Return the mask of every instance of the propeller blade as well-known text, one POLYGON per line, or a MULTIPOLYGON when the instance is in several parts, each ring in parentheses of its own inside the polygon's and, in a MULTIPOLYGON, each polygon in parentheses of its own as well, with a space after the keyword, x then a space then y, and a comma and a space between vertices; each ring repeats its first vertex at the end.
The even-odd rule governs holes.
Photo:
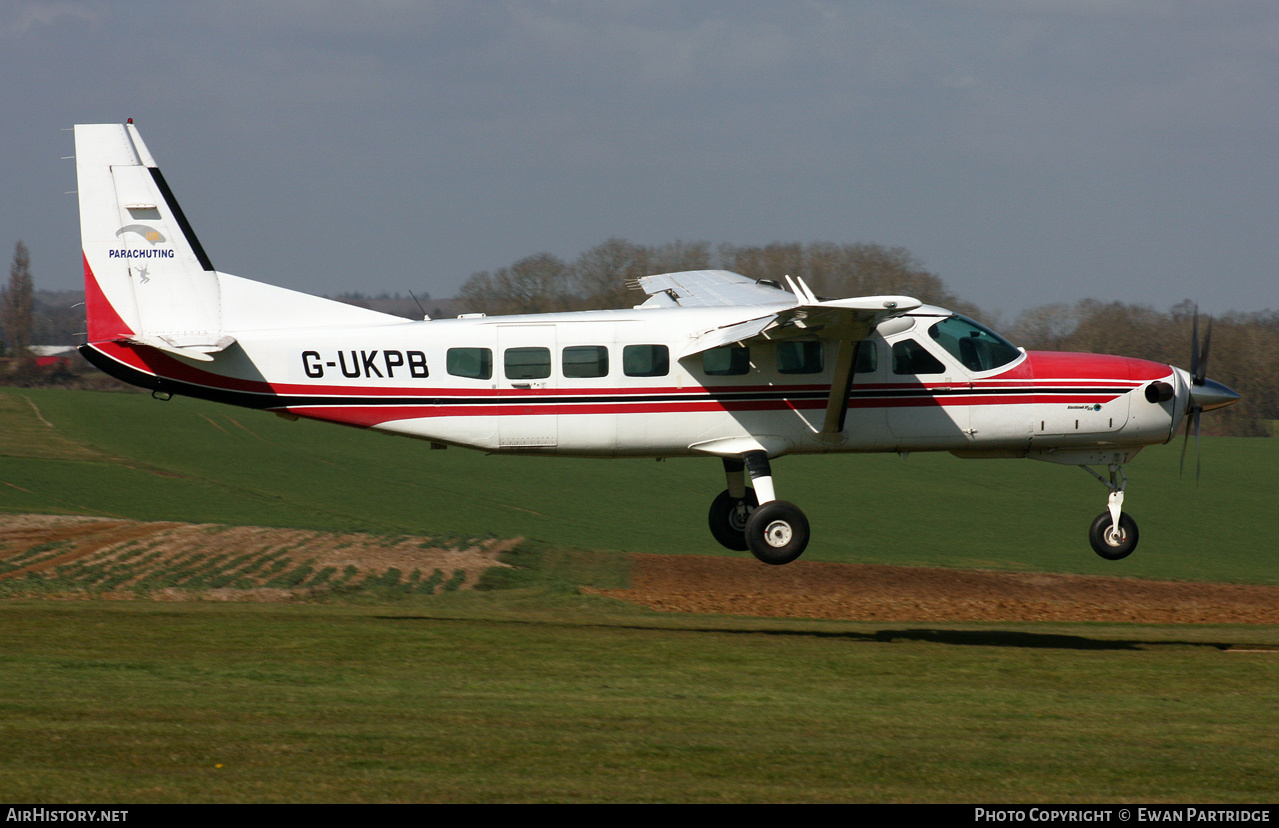
POLYGON ((1192 415, 1188 409, 1185 419, 1186 424, 1182 450, 1180 455, 1179 478, 1184 478, 1184 464, 1190 436, 1192 415))
POLYGON ((1186 428, 1180 459, 1179 476, 1184 477, 1185 460, 1192 428, 1194 432, 1196 449, 1196 483, 1200 480, 1201 470, 1200 441, 1201 416, 1204 411, 1220 408, 1238 401, 1239 395, 1224 385, 1206 378, 1208 360, 1210 351, 1213 319, 1209 316, 1202 347, 1200 347, 1198 320, 1198 308, 1196 304, 1192 319, 1191 358, 1189 375, 1190 383, 1188 404, 1185 412, 1186 428))
POLYGON ((1195 413, 1195 485, 1198 486, 1198 477, 1200 477, 1200 452, 1198 452, 1198 420, 1204 411, 1202 408, 1196 408, 1195 413))
POLYGON ((1198 310, 1196 304, 1192 320, 1192 334, 1190 364, 1190 375, 1193 383, 1197 383, 1197 378, 1199 375, 1199 355, 1198 332, 1198 310))
POLYGON ((1213 318, 1209 316, 1203 346, 1198 363, 1199 372, 1196 376, 1195 381, 1195 385, 1203 385, 1206 378, 1206 368, 1208 360, 1211 342, 1213 318))

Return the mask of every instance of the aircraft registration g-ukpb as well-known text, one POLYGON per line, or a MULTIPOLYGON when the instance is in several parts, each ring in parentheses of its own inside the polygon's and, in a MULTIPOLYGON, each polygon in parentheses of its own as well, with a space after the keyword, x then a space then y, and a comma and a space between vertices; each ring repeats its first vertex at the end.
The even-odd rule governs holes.
POLYGON ((1197 431, 1200 412, 1236 402, 1238 394, 1204 376, 1209 337, 1192 347, 1191 370, 1119 356, 1023 351, 973 320, 903 295, 820 299, 800 280, 756 281, 732 272, 709 270, 651 275, 638 280, 648 300, 631 309, 411 321, 217 272, 131 121, 74 127, 87 312, 86 358, 108 373, 167 398, 175 394, 382 431, 488 452, 603 457, 704 457, 721 459, 728 485, 709 508, 710 532, 720 544, 776 565, 793 561, 809 544, 809 523, 800 508, 777 497, 769 460, 789 453, 946 451, 968 458, 1029 458, 1084 467, 1109 489, 1108 503, 1088 532, 1095 552, 1108 559, 1124 558, 1138 545, 1137 525, 1123 510, 1126 464, 1145 446, 1171 441, 1184 417, 1197 431))

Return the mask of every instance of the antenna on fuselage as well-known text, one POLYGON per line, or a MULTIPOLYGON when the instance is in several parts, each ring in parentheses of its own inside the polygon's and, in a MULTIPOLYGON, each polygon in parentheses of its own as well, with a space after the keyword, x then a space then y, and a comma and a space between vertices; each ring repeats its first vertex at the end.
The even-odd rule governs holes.
POLYGON ((429 314, 425 310, 420 301, 416 299, 416 297, 410 289, 409 291, 410 295, 419 308, 423 315, 423 321, 429 321, 430 319, 429 314))

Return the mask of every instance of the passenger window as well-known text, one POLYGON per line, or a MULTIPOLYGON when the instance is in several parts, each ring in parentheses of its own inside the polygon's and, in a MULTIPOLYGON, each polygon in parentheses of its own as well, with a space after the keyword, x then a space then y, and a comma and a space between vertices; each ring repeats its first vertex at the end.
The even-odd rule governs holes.
POLYGON ((857 348, 855 353, 853 373, 874 373, 877 369, 877 361, 878 349, 875 342, 864 340, 857 342, 857 348))
POLYGON ((623 367, 625 376, 640 377, 666 376, 669 372, 669 353, 666 345, 628 345, 623 348, 623 367))
POLYGON ((743 375, 750 372, 750 351, 748 347, 729 346, 707 350, 702 353, 702 366, 704 374, 711 376, 743 375))
POLYGON ((447 350, 446 363, 447 372, 451 375, 484 380, 491 379, 492 375, 492 351, 487 348, 451 348, 447 350))
POLYGON ((594 378, 607 376, 609 369, 608 349, 604 346, 574 346, 564 348, 562 354, 562 373, 565 378, 594 378))
POLYGON ((805 341, 784 341, 777 344, 778 371, 783 374, 804 374, 821 373, 823 366, 823 351, 821 342, 805 341))
POLYGON ((944 373, 945 369, 941 362, 914 339, 907 339, 893 344, 893 373, 899 375, 915 375, 938 374, 944 373))
POLYGON ((540 379, 550 377, 551 361, 550 349, 543 347, 526 347, 524 348, 512 348, 504 350, 504 372, 507 379, 521 380, 526 379, 540 379))

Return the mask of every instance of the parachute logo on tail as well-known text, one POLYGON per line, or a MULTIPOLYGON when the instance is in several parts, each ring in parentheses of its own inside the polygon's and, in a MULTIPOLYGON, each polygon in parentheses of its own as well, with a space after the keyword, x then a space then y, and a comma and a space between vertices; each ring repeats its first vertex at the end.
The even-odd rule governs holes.
POLYGON ((128 232, 136 233, 152 244, 162 243, 166 241, 164 235, 157 230, 146 225, 138 224, 131 224, 122 227, 116 231, 115 235, 119 237, 128 232))

